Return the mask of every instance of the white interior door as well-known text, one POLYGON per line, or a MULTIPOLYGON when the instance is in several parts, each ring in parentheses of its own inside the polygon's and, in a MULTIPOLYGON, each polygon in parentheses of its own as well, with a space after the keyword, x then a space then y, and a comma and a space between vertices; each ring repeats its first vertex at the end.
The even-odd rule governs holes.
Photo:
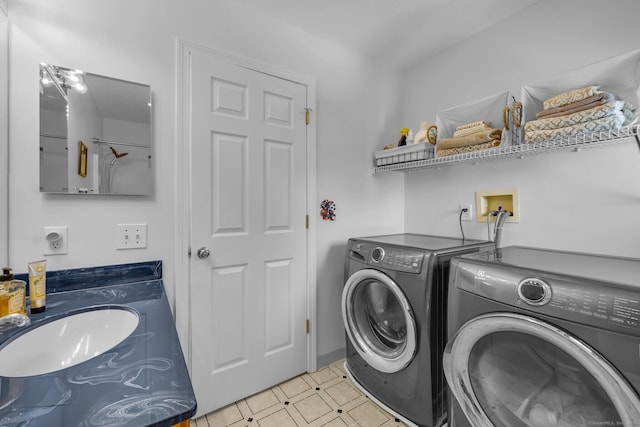
POLYGON ((189 65, 191 172, 192 201, 191 206, 191 344, 192 380, 198 402, 198 415, 204 414, 307 371, 307 344, 306 323, 307 313, 306 186, 307 150, 305 122, 306 86, 233 64, 216 55, 194 50, 189 65), (204 259, 197 256, 200 248, 208 248, 211 254, 204 259))

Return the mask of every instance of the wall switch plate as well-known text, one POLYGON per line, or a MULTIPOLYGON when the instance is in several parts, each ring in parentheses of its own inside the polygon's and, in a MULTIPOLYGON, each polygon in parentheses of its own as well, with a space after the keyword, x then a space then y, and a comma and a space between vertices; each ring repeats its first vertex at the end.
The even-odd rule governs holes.
POLYGON ((68 240, 68 231, 67 226, 60 226, 56 227, 43 227, 43 238, 44 242, 43 251, 43 255, 58 255, 67 254, 68 240))
POLYGON ((116 243, 116 250, 126 249, 147 248, 147 224, 117 224, 116 243))
POLYGON ((473 207, 472 204, 459 204, 458 213, 460 214, 461 210, 466 208, 467 210, 466 212, 462 212, 461 217, 460 217, 462 221, 466 221, 468 222, 472 220, 473 211, 473 207))

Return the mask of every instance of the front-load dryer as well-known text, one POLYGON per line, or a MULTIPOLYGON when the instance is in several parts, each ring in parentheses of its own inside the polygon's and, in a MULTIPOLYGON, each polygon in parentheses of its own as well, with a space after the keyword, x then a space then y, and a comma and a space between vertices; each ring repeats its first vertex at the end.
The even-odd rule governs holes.
POLYGON ((345 268, 345 283, 342 296, 342 312, 347 338, 345 367, 352 380, 369 397, 408 425, 438 426, 446 422, 445 381, 441 365, 442 352, 446 341, 446 287, 451 256, 494 248, 491 242, 414 234, 395 234, 382 236, 353 238, 348 241, 345 268))
POLYGON ((444 370, 453 396, 450 400, 451 425, 455 427, 498 427, 639 426, 640 419, 640 260, 520 247, 509 247, 489 252, 457 257, 451 261, 448 318, 450 339, 444 352, 444 370))

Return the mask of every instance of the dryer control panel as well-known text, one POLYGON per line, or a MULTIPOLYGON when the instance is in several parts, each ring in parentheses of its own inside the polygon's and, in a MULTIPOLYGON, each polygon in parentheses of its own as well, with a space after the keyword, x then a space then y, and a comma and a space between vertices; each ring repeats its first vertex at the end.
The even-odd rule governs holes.
POLYGON ((399 248, 391 246, 383 246, 364 243, 358 243, 351 248, 351 257, 360 260, 368 265, 382 269, 417 274, 421 274, 424 256, 424 252, 405 248, 399 248))

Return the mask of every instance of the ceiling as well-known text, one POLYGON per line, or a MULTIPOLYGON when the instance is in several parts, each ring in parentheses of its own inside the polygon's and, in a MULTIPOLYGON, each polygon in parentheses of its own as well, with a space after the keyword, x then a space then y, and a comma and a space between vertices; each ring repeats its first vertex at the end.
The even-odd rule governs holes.
POLYGON ((235 0, 259 14, 266 15, 285 26, 309 33, 314 36, 340 43, 375 59, 382 59, 386 62, 390 61, 403 68, 454 45, 503 20, 540 0, 320 0, 235 0))

